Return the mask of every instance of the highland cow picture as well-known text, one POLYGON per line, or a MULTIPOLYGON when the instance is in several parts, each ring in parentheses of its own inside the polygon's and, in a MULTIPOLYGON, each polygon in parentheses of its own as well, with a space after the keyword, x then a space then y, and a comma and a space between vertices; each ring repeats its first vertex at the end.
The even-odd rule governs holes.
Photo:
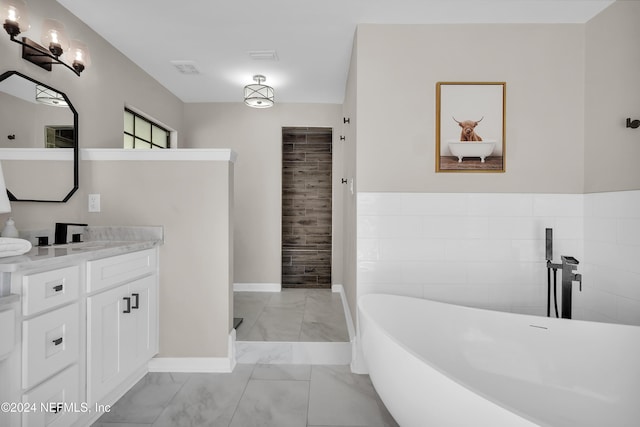
POLYGON ((437 82, 436 90, 436 172, 505 172, 505 116, 506 82, 437 82))

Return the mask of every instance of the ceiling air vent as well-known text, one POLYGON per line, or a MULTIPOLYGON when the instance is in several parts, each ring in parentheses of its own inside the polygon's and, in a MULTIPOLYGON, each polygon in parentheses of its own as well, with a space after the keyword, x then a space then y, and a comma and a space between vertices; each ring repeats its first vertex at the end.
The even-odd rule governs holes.
POLYGON ((249 51, 248 54, 250 58, 250 59, 254 60, 271 61, 278 61, 277 51, 273 50, 257 50, 255 51, 249 51))
POLYGON ((194 61, 174 61, 169 61, 180 73, 185 74, 195 75, 196 74, 200 74, 199 70, 198 70, 194 61))

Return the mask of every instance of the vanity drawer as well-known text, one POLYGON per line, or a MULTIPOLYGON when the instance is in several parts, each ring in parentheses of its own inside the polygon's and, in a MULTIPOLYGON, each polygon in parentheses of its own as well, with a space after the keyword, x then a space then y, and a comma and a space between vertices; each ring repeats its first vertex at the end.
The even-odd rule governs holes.
POLYGON ((28 316, 70 302, 78 298, 79 292, 79 285, 80 275, 78 266, 72 266, 55 270, 23 276, 22 281, 23 307, 23 315, 28 316))
POLYGON ((87 262, 87 291, 92 292, 109 287, 109 286, 130 281, 136 278, 151 274, 156 271, 156 265, 157 261, 155 249, 150 249, 87 262))
POLYGON ((77 303, 64 307, 23 322, 22 373, 22 386, 26 389, 31 387, 76 361, 79 356, 79 305, 77 303))
POLYGON ((37 410, 23 413, 23 427, 37 427, 70 426, 78 417, 79 413, 82 409, 79 390, 79 369, 77 363, 49 380, 23 395, 23 403, 35 404, 37 410), (57 404, 65 404, 60 408, 57 404), (62 410, 55 412, 56 408, 62 410))

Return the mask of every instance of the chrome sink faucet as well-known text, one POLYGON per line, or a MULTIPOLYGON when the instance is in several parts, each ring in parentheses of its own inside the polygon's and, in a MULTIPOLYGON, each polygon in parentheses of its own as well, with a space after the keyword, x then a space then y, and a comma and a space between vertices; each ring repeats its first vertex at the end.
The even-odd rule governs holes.
POLYGON ((562 312, 561 317, 563 318, 572 319, 572 285, 574 281, 579 281, 579 290, 582 291, 582 275, 574 272, 577 268, 579 261, 573 257, 569 256, 561 256, 562 264, 562 312))

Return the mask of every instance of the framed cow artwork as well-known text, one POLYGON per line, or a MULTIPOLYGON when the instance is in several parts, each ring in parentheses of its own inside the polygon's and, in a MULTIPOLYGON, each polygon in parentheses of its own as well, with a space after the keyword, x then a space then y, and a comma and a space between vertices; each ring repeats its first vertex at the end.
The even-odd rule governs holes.
POLYGON ((505 128, 506 82, 437 82, 436 90, 436 172, 505 172, 505 151, 506 147, 505 128))

